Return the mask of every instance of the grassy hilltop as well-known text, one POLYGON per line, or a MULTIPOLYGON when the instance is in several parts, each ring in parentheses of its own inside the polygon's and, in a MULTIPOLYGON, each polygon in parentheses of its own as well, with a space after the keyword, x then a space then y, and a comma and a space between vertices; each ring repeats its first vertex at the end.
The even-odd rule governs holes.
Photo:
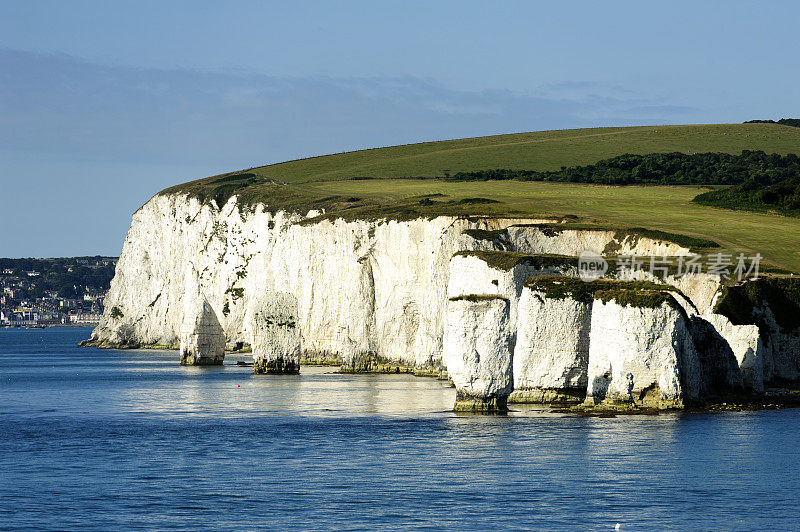
POLYGON ((800 152, 800 128, 771 124, 723 124, 715 125, 659 126, 600 128, 523 133, 423 143, 350 152, 285 162, 253 169, 255 173, 286 182, 299 182, 346 179, 357 177, 396 177, 441 176, 446 169, 452 172, 499 168, 541 170, 555 170, 563 166, 584 165, 625 153, 640 154, 664 152, 721 152, 737 154, 744 150, 762 150, 768 153, 788 154, 800 152))
POLYGON ((409 218, 442 214, 475 214, 521 216, 577 216, 581 222, 622 227, 642 227, 715 240, 728 252, 760 252, 771 264, 800 272, 800 219, 771 214, 722 210, 690 202, 707 188, 696 186, 606 186, 542 182, 500 181, 462 182, 418 178, 497 168, 544 171, 589 164, 626 153, 639 154, 674 152, 690 153, 717 152, 738 154, 745 150, 761 150, 768 153, 800 154, 800 129, 776 124, 743 124, 603 128, 524 133, 424 143, 343 153, 285 162, 207 178, 169 188, 162 193, 183 192, 220 203, 235 193, 244 204, 263 203, 274 209, 285 208, 304 212, 312 208, 325 208, 329 217, 376 217, 409 218))

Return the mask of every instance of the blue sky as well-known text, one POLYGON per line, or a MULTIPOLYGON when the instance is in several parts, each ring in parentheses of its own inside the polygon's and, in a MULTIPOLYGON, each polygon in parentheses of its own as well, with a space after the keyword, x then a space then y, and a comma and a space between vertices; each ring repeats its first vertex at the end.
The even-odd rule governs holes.
POLYGON ((0 257, 119 254, 132 212, 159 190, 176 183, 225 171, 310 155, 402 143, 520 131, 611 125, 729 122, 800 115, 796 96, 800 80, 797 32, 800 2, 511 2, 360 2, 160 2, 8 1, 0 1, 0 257))

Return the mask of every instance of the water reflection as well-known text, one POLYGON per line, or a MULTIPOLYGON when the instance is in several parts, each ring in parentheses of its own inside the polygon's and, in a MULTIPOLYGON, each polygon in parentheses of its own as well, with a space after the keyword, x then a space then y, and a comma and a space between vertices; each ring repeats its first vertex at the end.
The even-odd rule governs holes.
POLYGON ((331 367, 302 366, 301 375, 252 375, 250 367, 235 365, 238 360, 246 361, 247 357, 229 357, 224 366, 208 367, 180 367, 175 361, 174 352, 153 350, 145 353, 132 351, 124 353, 129 357, 119 369, 137 384, 124 390, 110 402, 109 407, 145 413, 162 414, 180 413, 198 415, 286 414, 324 416, 347 415, 423 415, 443 412, 451 409, 454 399, 454 391, 446 382, 404 374, 398 375, 359 375, 339 374, 331 367))

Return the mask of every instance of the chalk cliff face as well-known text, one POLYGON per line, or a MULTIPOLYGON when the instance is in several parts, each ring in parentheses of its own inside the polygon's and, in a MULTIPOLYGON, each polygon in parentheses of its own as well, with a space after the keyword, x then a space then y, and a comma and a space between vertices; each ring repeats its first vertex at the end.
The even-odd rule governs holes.
POLYGON ((555 254, 577 256, 586 250, 600 255, 623 254, 636 254, 644 256, 670 256, 685 255, 691 253, 688 248, 669 242, 620 233, 615 231, 587 229, 563 229, 555 227, 539 228, 517 223, 505 231, 505 237, 511 244, 513 250, 524 253, 539 254, 555 254))
MULTIPOLYGON (((479 241, 462 234, 469 229, 493 231, 524 223, 530 224, 513 230, 513 242, 524 242, 521 235, 530 234, 527 241, 542 240, 550 251, 578 248, 585 242, 573 231, 554 233, 529 225, 549 220, 535 220, 440 217, 407 221, 327 220, 303 224, 304 216, 284 212, 270 213, 262 207, 241 210, 233 197, 221 210, 182 195, 157 195, 135 213, 106 302, 107 311, 92 338, 100 345, 152 344, 171 345, 178 343, 184 303, 186 264, 196 270, 198 289, 217 315, 229 344, 250 341, 246 332, 245 316, 251 303, 266 291, 291 293, 297 300, 303 352, 341 359, 346 364, 355 365, 365 357, 377 357, 413 367, 440 366, 451 258, 456 251, 479 248, 479 241)), ((597 231, 598 247, 614 242, 614 233, 597 231)), ((639 239, 640 252, 658 245, 647 239, 639 239)))
POLYGON ((474 294, 488 294, 500 296, 509 300, 509 320, 514 326, 517 322, 517 309, 525 281, 530 278, 545 275, 563 275, 578 277, 577 262, 575 258, 564 257, 564 261, 560 263, 553 262, 546 264, 522 260, 506 267, 494 266, 487 262, 480 253, 474 254, 462 251, 454 256, 450 262, 450 272, 447 287, 448 298, 474 294))
POLYGON ((740 392, 743 387, 740 365, 727 341, 712 324, 700 317, 691 301, 672 286, 644 281, 600 280, 588 283, 570 277, 540 276, 526 280, 519 304, 516 339, 513 360, 514 390, 508 401, 515 402, 574 403, 586 400, 587 404, 604 408, 619 407, 680 408, 687 404, 740 392))
POLYGON ((687 399, 699 399, 700 389, 697 377, 702 373, 684 315, 680 310, 666 302, 652 308, 644 308, 621 305, 612 300, 608 302, 595 301, 592 312, 588 375, 587 400, 596 404, 605 402, 616 403, 627 403, 660 408, 682 407, 687 399))
POLYGON ((266 212, 263 208, 240 210, 233 198, 220 210, 180 195, 158 195, 135 213, 106 302, 107 311, 92 338, 101 345, 151 344, 175 345, 178 341, 184 305, 186 264, 190 264, 198 276, 198 289, 217 315, 229 343, 249 342, 244 319, 250 305, 265 292, 285 292, 297 298, 297 314, 304 352, 328 354, 350 364, 362 357, 377 356, 410 366, 432 366, 440 363, 450 259, 457 248, 459 235, 466 229, 499 229, 517 220, 443 217, 408 221, 326 221, 301 225, 303 217, 294 214, 266 212))
POLYGON ((513 367, 515 390, 510 400, 517 402, 549 403, 554 402, 581 402, 586 394, 592 310, 592 301, 574 297, 548 298, 544 292, 525 286, 519 305, 516 345, 514 350, 513 367))
POLYGON ((233 197, 221 209, 180 194, 159 194, 135 213, 107 299, 106 312, 91 341, 98 346, 180 345, 184 364, 222 363, 224 344, 251 343, 256 372, 295 372, 302 357, 335 361, 352 370, 369 370, 381 364, 448 371, 463 403, 501 403, 514 390, 511 400, 550 401, 640 397, 666 405, 679 405, 702 396, 715 385, 759 391, 773 378, 800 380, 800 334, 780 325, 768 305, 752 310, 759 325, 735 323, 713 312, 721 280, 708 274, 665 279, 680 290, 673 293, 674 304, 649 310, 576 298, 547 298, 525 287, 526 280, 548 275, 577 277, 577 253, 588 250, 599 254, 684 255, 690 250, 676 244, 615 231, 566 229, 542 220, 445 216, 407 220, 349 220, 268 211, 262 206, 241 208, 233 197), (722 357, 709 356, 708 352, 725 351, 722 357))
POLYGON ((710 321, 729 343, 743 368, 743 379, 757 392, 761 387, 761 383, 774 383, 797 382, 800 378, 800 283, 797 278, 762 278, 725 287, 715 295, 712 306, 715 310, 704 313, 703 318, 710 321))
POLYGON ((759 311, 763 316, 761 336, 764 341, 764 379, 771 381, 775 380, 792 382, 800 380, 800 328, 790 329, 783 328, 778 322, 774 312, 768 307, 762 307, 759 311))
POLYGON ((185 294, 189 297, 184 297, 182 320, 180 331, 180 359, 182 365, 218 365, 223 364, 225 344, 225 335, 222 327, 215 312, 200 290, 197 280, 197 272, 188 267, 184 278, 185 294))

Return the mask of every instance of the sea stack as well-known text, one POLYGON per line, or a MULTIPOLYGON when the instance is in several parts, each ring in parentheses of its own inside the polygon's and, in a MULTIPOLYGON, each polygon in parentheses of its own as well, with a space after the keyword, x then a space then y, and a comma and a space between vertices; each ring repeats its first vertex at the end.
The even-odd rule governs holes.
POLYGON ((219 365, 223 364, 226 336, 215 311, 202 292, 200 285, 198 272, 191 265, 186 268, 184 280, 183 306, 184 310, 180 333, 180 365, 219 365))
POLYGON ((191 298, 187 301, 180 341, 180 365, 222 365, 224 358, 225 338, 224 331, 218 319, 214 310, 205 298, 201 296, 191 298))
POLYGON ((259 299, 251 311, 252 340, 251 344, 254 364, 252 373, 261 374, 298 374, 300 369, 301 340, 297 314, 297 299, 290 294, 281 292, 272 292, 259 299))
POLYGON ((507 410, 507 399, 513 388, 512 361, 512 332, 509 320, 510 305, 508 299, 493 295, 468 295, 450 298, 447 305, 446 328, 443 357, 457 392, 454 410, 459 411, 502 412, 507 410))

